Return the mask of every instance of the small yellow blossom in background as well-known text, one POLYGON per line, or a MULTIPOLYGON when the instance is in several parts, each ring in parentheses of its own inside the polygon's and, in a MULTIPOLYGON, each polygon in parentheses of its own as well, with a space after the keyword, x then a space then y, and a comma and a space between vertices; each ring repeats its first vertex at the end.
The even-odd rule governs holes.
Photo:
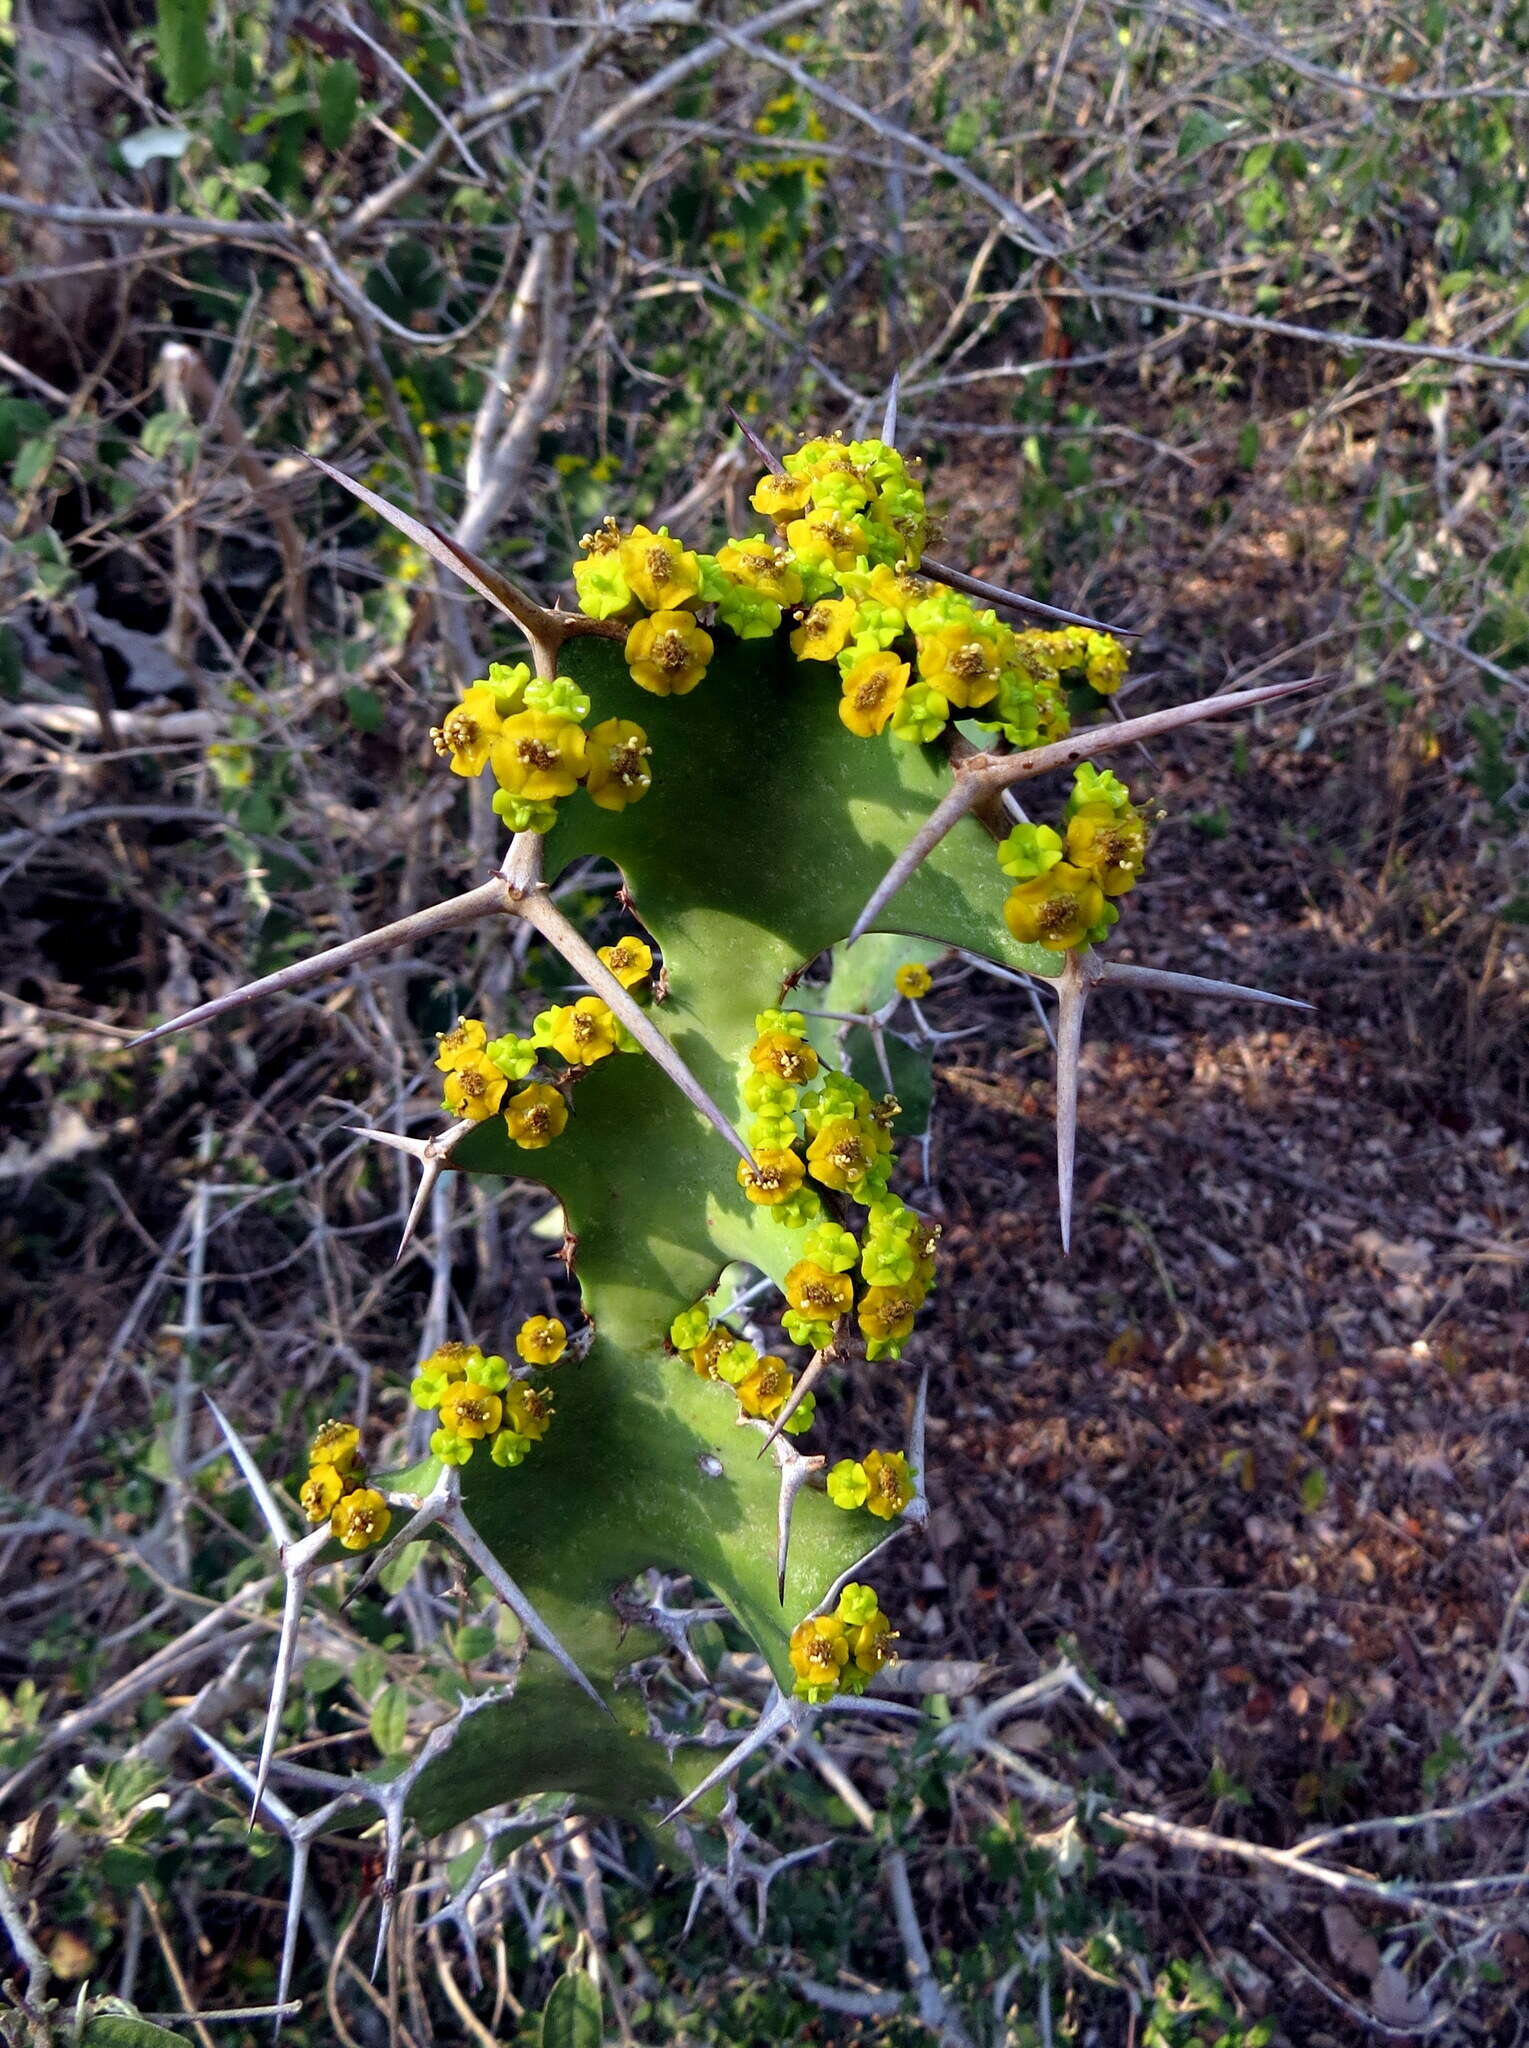
POLYGON ((470 1380, 451 1385, 440 1403, 441 1426, 458 1437, 471 1442, 480 1440, 499 1429, 505 1405, 501 1396, 470 1380))
POLYGON ((498 1111, 508 1084, 506 1077, 485 1054, 476 1054, 447 1073, 444 1088, 444 1103, 448 1111, 458 1117, 481 1121, 498 1111))
POLYGON ((654 695, 687 695, 702 680, 715 648, 711 638, 688 613, 680 611, 658 611, 633 626, 625 641, 625 659, 634 682, 654 695))
POLYGON ((472 1061, 486 1046, 486 1028, 478 1019, 459 1018, 457 1024, 448 1032, 438 1035, 438 1055, 435 1063, 438 1069, 448 1073, 472 1061))
POLYGON ((924 963, 910 962, 899 967, 894 976, 894 985, 898 993, 905 998, 916 1000, 927 995, 932 986, 932 976, 928 967, 924 963))
POLYGON ((440 1346, 417 1366, 416 1371, 423 1376, 449 1382, 467 1377, 471 1367, 482 1359, 483 1355, 479 1347, 455 1340, 440 1346))
POLYGON ((653 953, 646 943, 633 937, 625 937, 615 943, 598 949, 598 957, 624 988, 633 988, 651 974, 654 962, 653 953))
POLYGON ((818 600, 804 616, 801 625, 789 636, 792 654, 799 660, 829 661, 838 655, 851 638, 857 610, 855 600, 848 598, 818 600))
POLYGON ((847 1275, 831 1273, 810 1260, 798 1261, 786 1274, 783 1283, 785 1295, 791 1307, 799 1313, 818 1321, 831 1322, 849 1310, 853 1302, 853 1283, 847 1275))
POLYGON ((504 1399, 505 1418, 508 1427, 522 1437, 536 1442, 545 1436, 553 1415, 553 1402, 549 1391, 530 1387, 523 1382, 516 1382, 507 1389, 504 1399))
POLYGON ((819 1065, 817 1053, 808 1041, 790 1032, 773 1030, 762 1033, 750 1049, 749 1058, 754 1069, 792 1087, 802 1086, 816 1077, 819 1065))
POLYGON ((329 1465, 343 1475, 356 1467, 359 1456, 361 1437, 359 1428, 353 1424, 328 1419, 320 1426, 311 1443, 309 1457, 310 1465, 329 1465))
POLYGON ((745 1414, 759 1419, 773 1420, 783 1406, 795 1384, 794 1376, 778 1356, 763 1355, 736 1388, 739 1404, 745 1414))
POLYGON ((335 1506, 331 1519, 332 1532, 345 1548, 356 1551, 366 1548, 382 1539, 390 1526, 391 1512, 380 1492, 364 1487, 344 1497, 335 1506))
POLYGON ((572 1006, 555 1006, 549 1014, 547 1032, 550 1045, 572 1065, 590 1066, 617 1050, 619 1043, 619 1032, 613 1013, 602 999, 591 996, 581 998, 572 1006))
POLYGON ((317 1463, 310 1471, 301 1489, 299 1497, 301 1507, 309 1522, 316 1525, 326 1520, 344 1492, 344 1481, 339 1470, 331 1464, 317 1463))
POLYGON ((810 1700, 823 1700, 838 1689, 841 1672, 851 1657, 843 1623, 834 1615, 813 1617, 801 1623, 791 1633, 789 1655, 797 1680, 795 1691, 810 1700))
POLYGON ((1106 897, 1115 897, 1131 891, 1144 867, 1147 835, 1146 823, 1134 810, 1122 814, 1103 804, 1087 804, 1071 815, 1066 828, 1066 856, 1071 864, 1095 878, 1106 897))
POLYGON ((504 1114, 510 1137, 524 1149, 542 1149, 562 1133, 568 1122, 567 1105, 558 1090, 545 1083, 533 1083, 514 1097, 505 1107, 504 1114))
POLYGON ((1013 936, 1022 943, 1035 943, 1057 950, 1069 950, 1084 946, 1105 912, 1104 894, 1092 876, 1066 860, 1013 889, 1003 905, 1004 920, 1013 936))
POLYGON ((515 1349, 522 1360, 530 1365, 550 1366, 562 1357, 567 1347, 567 1331, 560 1320, 543 1316, 534 1316, 523 1322, 515 1337, 515 1349))
POLYGON ((649 612, 666 616, 697 598, 700 588, 700 571, 696 555, 665 534, 656 534, 639 524, 619 547, 620 566, 630 589, 649 612))
POLYGON ((903 1511, 914 1496, 914 1488, 906 1457, 903 1453, 872 1450, 862 1462, 868 1488, 865 1506, 871 1514, 888 1521, 903 1511))
POLYGON ((614 718, 602 721, 590 730, 587 743, 585 789, 597 806, 616 812, 641 799, 650 788, 652 778, 647 762, 651 752, 644 729, 633 721, 614 718))
POLYGON ((853 663, 843 678, 839 715, 846 728, 859 736, 868 737, 881 733, 896 710, 908 683, 909 666, 889 652, 880 651, 863 655, 853 663))
POLYGON ((490 757, 496 781, 505 792, 531 802, 545 801, 570 795, 586 769, 587 735, 575 721, 552 713, 527 711, 507 720, 492 745, 490 757))

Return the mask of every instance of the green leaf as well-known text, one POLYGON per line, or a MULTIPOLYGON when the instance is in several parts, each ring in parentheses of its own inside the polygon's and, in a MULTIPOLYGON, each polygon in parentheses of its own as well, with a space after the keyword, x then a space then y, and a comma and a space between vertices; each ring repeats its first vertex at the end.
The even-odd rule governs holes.
POLYGON ((372 1706, 369 1725, 373 1741, 381 1754, 386 1757, 400 1754, 407 1745, 409 1704, 408 1695, 400 1685, 392 1684, 384 1688, 372 1706))
POLYGON ((1206 148, 1227 140, 1231 132, 1227 125, 1201 108, 1196 107, 1189 110, 1183 122, 1176 146, 1176 155, 1181 159, 1195 155, 1206 148))
POLYGON ((553 1988, 542 2015, 541 2048, 600 2048, 603 2028, 603 2011, 600 1993, 587 1975, 580 1971, 570 1971, 553 1988))
POLYGON ((363 734, 373 735, 382 729, 385 715, 381 700, 373 690, 361 685, 350 685, 343 693, 343 700, 352 724, 363 734))
POLYGON ((1260 451, 1260 434, 1257 422, 1249 419, 1240 431, 1237 449, 1239 465, 1246 470, 1255 469, 1260 451))
POLYGON ((56 455, 56 439, 50 431, 23 442, 11 469, 11 482, 13 489, 19 493, 28 491, 45 479, 56 455))
POLYGON ((1328 1480, 1324 1469, 1318 1466, 1308 1470, 1301 1481, 1300 1494, 1302 1504, 1306 1511, 1314 1513, 1321 1508, 1326 1499, 1328 1491, 1328 1480))
POLYGON ((82 2048, 182 2048, 185 2038, 136 2017, 114 2014, 99 2014, 88 2021, 81 2037, 82 2048))
POLYGON ((428 1545, 422 1541, 408 1543, 395 1559, 381 1570, 378 1576, 379 1583, 391 1598, 401 1591, 428 1552, 428 1545))
POLYGON ((319 1655, 308 1660, 302 1668, 300 1681, 305 1692, 314 1698, 332 1690, 342 1682, 345 1676, 344 1668, 334 1660, 319 1655))
POLYGON ((354 126, 358 107, 359 71, 353 60, 345 57, 328 64, 321 72, 318 83, 319 122, 320 136, 326 149, 339 151, 348 140, 354 126))
POLYGON ((212 58, 208 32, 210 0, 158 0, 156 15, 156 47, 168 102, 179 108, 195 99, 211 80, 212 58))

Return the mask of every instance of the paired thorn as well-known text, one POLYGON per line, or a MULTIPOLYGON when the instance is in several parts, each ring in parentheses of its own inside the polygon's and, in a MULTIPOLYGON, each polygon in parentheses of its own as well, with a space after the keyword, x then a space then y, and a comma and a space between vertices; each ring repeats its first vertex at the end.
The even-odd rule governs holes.
POLYGON ((1105 960, 1096 963, 1093 979, 1101 987, 1119 986, 1236 1000, 1262 1002, 1313 1013, 1317 1006, 1311 1002, 1230 982, 1129 963, 1105 960))
MULTIPOLYGON (((795 1504, 803 1488, 826 1464, 825 1455, 804 1455, 776 1429, 769 1434, 764 1448, 772 1450, 779 1477, 776 1560, 778 1597, 781 1605, 785 1605, 785 1591, 791 1530, 795 1504)), ((741 1418, 757 1429, 768 1429, 769 1425, 751 1418, 741 1418)))
POLYGON ((806 1710, 781 1692, 777 1685, 755 1725, 700 1782, 663 1817, 659 1825, 669 1825, 712 1789, 734 1775, 748 1759, 788 1727, 796 1725, 805 1717, 806 1710))
POLYGON ((1183 726, 1279 699, 1314 686, 1325 678, 1313 677, 1225 693, 1109 725, 1092 727, 1044 747, 1011 754, 973 753, 954 764, 952 786, 890 867, 848 934, 848 943, 862 937, 916 869, 952 829, 975 806, 1021 780, 1062 769, 1183 726))
POLYGON ((445 1500, 439 1518, 443 1531, 453 1539, 504 1604, 513 1612, 528 1636, 552 1656, 562 1670, 605 1714, 612 1710, 527 1597, 469 1521, 455 1491, 445 1500))
POLYGON ((421 1178, 409 1211, 394 1260, 395 1265, 401 1260, 413 1237, 430 1197, 456 1146, 477 1125, 473 1119, 460 1119, 426 1141, 365 1126, 346 1126, 347 1131, 405 1153, 419 1161, 422 1167, 421 1178))
POLYGON ((207 1022, 270 995, 301 989, 337 971, 508 909, 503 882, 496 879, 460 896, 442 902, 260 978, 202 1004, 137 1036, 128 1043, 128 1051, 150 1045, 172 1034, 207 1022))

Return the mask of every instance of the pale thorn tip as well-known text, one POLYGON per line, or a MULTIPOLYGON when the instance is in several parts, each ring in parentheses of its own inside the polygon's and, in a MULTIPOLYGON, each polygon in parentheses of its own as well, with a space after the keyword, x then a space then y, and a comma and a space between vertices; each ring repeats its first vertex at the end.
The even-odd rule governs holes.
POLYGON ((1267 1003, 1313 1013, 1319 1007, 1312 1002, 1239 984, 1119 961, 1107 960, 1099 962, 1093 978, 1097 986, 1133 987, 1196 996, 1267 1003))
POLYGON ((961 818, 967 814, 982 793, 973 776, 963 774, 958 777, 891 865, 873 892, 848 934, 847 943, 853 943, 869 931, 882 911, 917 868, 961 818))
POLYGON ((250 1820, 251 1829, 265 1794, 294 1667, 304 1598, 309 1584, 317 1568, 320 1554, 332 1539, 328 1524, 315 1528, 308 1537, 286 1546, 281 1559, 286 1582, 280 1633, 254 1788, 250 1820))
POLYGON ((456 1542, 506 1606, 514 1613, 530 1637, 553 1657, 565 1674, 607 1715, 612 1710, 521 1589, 468 1520, 458 1498, 448 1502, 439 1517, 440 1525, 456 1542))
POLYGON ((887 446, 895 448, 897 435, 900 375, 900 369, 894 369, 888 392, 880 437, 887 446))
POLYGON ((927 1411, 930 1372, 927 1363, 921 1370, 910 1423, 907 1460, 914 1479, 915 1493, 904 1512, 906 1520, 920 1526, 927 1524, 929 1516, 926 1461, 927 1411))
POLYGON ((1123 637, 1139 637, 1139 630, 1105 622, 1052 605, 1020 593, 1012 592, 925 555, 920 565, 921 573, 965 594, 979 598, 990 604, 1027 613, 1062 624, 1075 626, 1123 637))
POLYGON ((734 407, 728 406, 729 413, 748 445, 773 475, 785 475, 784 464, 758 433, 734 407))
POLYGON ((279 1553, 283 1555, 293 1540, 291 1528, 254 1457, 238 1432, 228 1420, 210 1393, 204 1390, 203 1397, 215 1420, 241 1473, 249 1487, 279 1553))

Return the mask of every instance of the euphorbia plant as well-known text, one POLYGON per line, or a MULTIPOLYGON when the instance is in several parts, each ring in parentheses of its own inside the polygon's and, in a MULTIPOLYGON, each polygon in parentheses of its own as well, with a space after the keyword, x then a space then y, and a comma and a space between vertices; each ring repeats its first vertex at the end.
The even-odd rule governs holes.
MULTIPOLYGON (((503 1686, 465 1698, 391 1778, 332 1780, 322 1824, 365 1801, 385 1815, 391 1888, 406 1819, 428 1832, 543 1793, 658 1831, 787 1724, 829 1709, 865 1710, 896 1633, 866 1577, 881 1546, 925 1515, 922 1382, 903 1443, 849 1443, 814 1398, 825 1367, 891 1374, 938 1274, 938 1229, 898 1193, 894 1095, 835 1065, 798 981, 818 957, 867 931, 910 935, 885 963, 888 999, 918 1001, 940 948, 973 952, 1057 989, 1062 1217, 1066 1237, 1082 1008, 1092 988, 1114 982, 1223 987, 1110 962, 1096 951, 1142 870, 1148 827, 1126 786, 1094 760, 1176 725, 1284 695, 1286 684, 1078 730, 1122 680, 1126 649, 1108 630, 1061 613, 1015 628, 999 612, 1046 613, 928 560, 922 489, 888 436, 810 441, 769 468, 752 496, 759 528, 706 555, 666 532, 605 522, 572 569, 580 610, 551 609, 359 484, 327 471, 460 575, 524 634, 531 659, 495 663, 443 713, 432 738, 452 773, 494 778, 494 808, 513 835, 499 872, 459 897, 160 1025, 155 1037, 432 933, 478 920, 525 920, 555 947, 590 992, 527 1019, 465 1017, 420 1056, 439 1071, 448 1123, 432 1140, 371 1133, 420 1159, 419 1201, 444 1169, 541 1181, 561 1204, 583 1321, 527 1320, 506 1359, 463 1337, 420 1362, 411 1398, 431 1415, 430 1456, 412 1468, 366 1474, 357 1430, 339 1419, 318 1433, 301 1499, 311 1533, 297 1536, 240 1440, 228 1433, 280 1544, 289 1596, 262 1756, 252 1772, 214 1745, 275 1812, 267 1786, 306 1585, 350 1551, 370 1551, 365 1577, 424 1535, 454 1544, 519 1617, 523 1656, 503 1686), (777 1687, 757 1725, 723 1760, 622 1677, 683 1630, 686 1618, 632 1590, 653 1573, 687 1579, 719 1600, 769 1664, 777 1687), (555 905, 547 884, 588 855, 619 868, 629 928, 597 952, 555 905), (756 1346, 717 1291, 719 1275, 741 1264, 780 1290, 780 1348, 756 1346), (1072 776, 1045 823, 1019 812, 1013 788, 1052 770, 1072 776)), ((320 1820, 288 1818, 302 1858, 320 1820)), ((285 1996, 297 1923, 295 1890, 280 1988, 285 1996)))

